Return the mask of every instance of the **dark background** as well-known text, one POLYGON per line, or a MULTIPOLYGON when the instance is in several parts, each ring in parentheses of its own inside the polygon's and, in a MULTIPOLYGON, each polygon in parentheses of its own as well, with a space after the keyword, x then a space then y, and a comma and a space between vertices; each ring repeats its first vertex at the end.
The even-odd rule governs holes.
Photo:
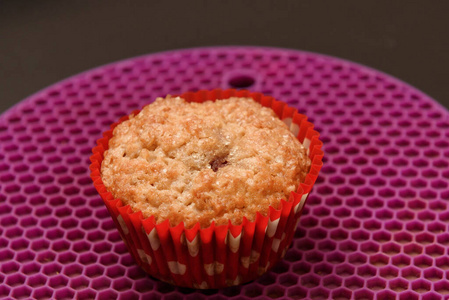
POLYGON ((0 0, 0 112, 41 89, 74 74, 111 62, 139 55, 173 49, 217 45, 248 45, 281 47, 318 52, 354 61, 388 73, 405 81, 428 94, 445 106, 449 108, 449 16, 449 1, 342 1, 171 1, 62 1, 58 0, 10 1, 0 0))

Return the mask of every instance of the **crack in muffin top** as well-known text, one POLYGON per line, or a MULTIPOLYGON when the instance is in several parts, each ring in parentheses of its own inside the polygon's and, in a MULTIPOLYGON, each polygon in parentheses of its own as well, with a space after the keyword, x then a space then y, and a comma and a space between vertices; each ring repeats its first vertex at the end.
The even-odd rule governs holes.
POLYGON ((118 125, 114 130, 101 166, 101 175, 106 188, 117 198, 130 205, 134 211, 142 211, 144 218, 154 216, 157 223, 168 219, 172 227, 182 222, 189 229, 198 222, 203 229, 214 221, 216 225, 227 224, 229 220, 234 224, 241 224, 244 216, 250 221, 255 221, 256 211, 267 216, 269 205, 278 208, 281 199, 288 199, 292 191, 296 191, 310 169, 311 162, 304 147, 277 116, 272 109, 264 107, 250 98, 234 98, 198 103, 188 102, 181 98, 168 96, 159 99, 143 108, 141 112, 118 125))

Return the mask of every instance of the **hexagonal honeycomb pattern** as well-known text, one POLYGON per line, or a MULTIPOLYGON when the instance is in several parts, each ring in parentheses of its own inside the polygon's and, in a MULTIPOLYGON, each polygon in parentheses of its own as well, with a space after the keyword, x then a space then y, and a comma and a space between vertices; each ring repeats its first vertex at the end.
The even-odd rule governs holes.
POLYGON ((438 104, 410 86, 379 72, 348 62, 315 54, 281 49, 235 47, 231 48, 201 48, 156 54, 123 61, 86 72, 52 86, 23 101, 0 117, 0 298, 68 298, 176 299, 180 298, 195 299, 236 297, 361 299, 439 299, 449 293, 448 220, 449 180, 449 113, 438 104), (150 278, 133 261, 89 177, 89 156, 97 138, 119 117, 152 101, 155 97, 190 90, 247 86, 251 90, 266 93, 295 106, 315 123, 324 143, 325 165, 305 208, 291 248, 283 260, 264 276, 249 284, 218 290, 199 291, 176 287, 150 278))

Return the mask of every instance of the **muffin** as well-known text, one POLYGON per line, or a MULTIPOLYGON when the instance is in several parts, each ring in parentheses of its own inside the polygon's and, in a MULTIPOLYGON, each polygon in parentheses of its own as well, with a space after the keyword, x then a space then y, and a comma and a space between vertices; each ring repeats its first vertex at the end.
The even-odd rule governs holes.
POLYGON ((106 188, 117 198, 130 205, 133 210, 142 212, 144 217, 154 216, 157 223, 167 219, 173 227, 183 221, 187 229, 199 222, 202 228, 209 226, 213 221, 217 225, 223 225, 229 222, 240 225, 244 217, 253 222, 257 212, 267 216, 269 205, 277 209, 281 199, 288 199, 291 192, 296 191, 300 182, 303 182, 310 168, 311 162, 304 147, 291 132, 284 122, 279 119, 271 108, 267 108, 249 98, 234 98, 200 103, 188 102, 181 98, 168 96, 167 98, 159 98, 153 103, 143 108, 140 113, 121 123, 115 128, 101 167, 101 175, 106 188))
POLYGON ((129 250, 141 267, 152 276, 179 286, 202 288, 219 288, 250 281, 270 269, 284 254, 291 242, 304 204, 322 165, 322 145, 312 124, 294 109, 271 97, 246 91, 226 90, 188 92, 178 97, 157 98, 155 102, 113 124, 93 150, 91 169, 91 177, 129 250))

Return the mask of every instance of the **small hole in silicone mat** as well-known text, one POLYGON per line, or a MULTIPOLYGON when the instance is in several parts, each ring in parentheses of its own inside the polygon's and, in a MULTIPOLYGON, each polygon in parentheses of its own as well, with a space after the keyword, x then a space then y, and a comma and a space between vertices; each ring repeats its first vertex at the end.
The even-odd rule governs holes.
POLYGON ((251 76, 247 75, 235 75, 229 79, 228 83, 231 88, 243 89, 244 88, 249 88, 254 85, 256 79, 251 76))

